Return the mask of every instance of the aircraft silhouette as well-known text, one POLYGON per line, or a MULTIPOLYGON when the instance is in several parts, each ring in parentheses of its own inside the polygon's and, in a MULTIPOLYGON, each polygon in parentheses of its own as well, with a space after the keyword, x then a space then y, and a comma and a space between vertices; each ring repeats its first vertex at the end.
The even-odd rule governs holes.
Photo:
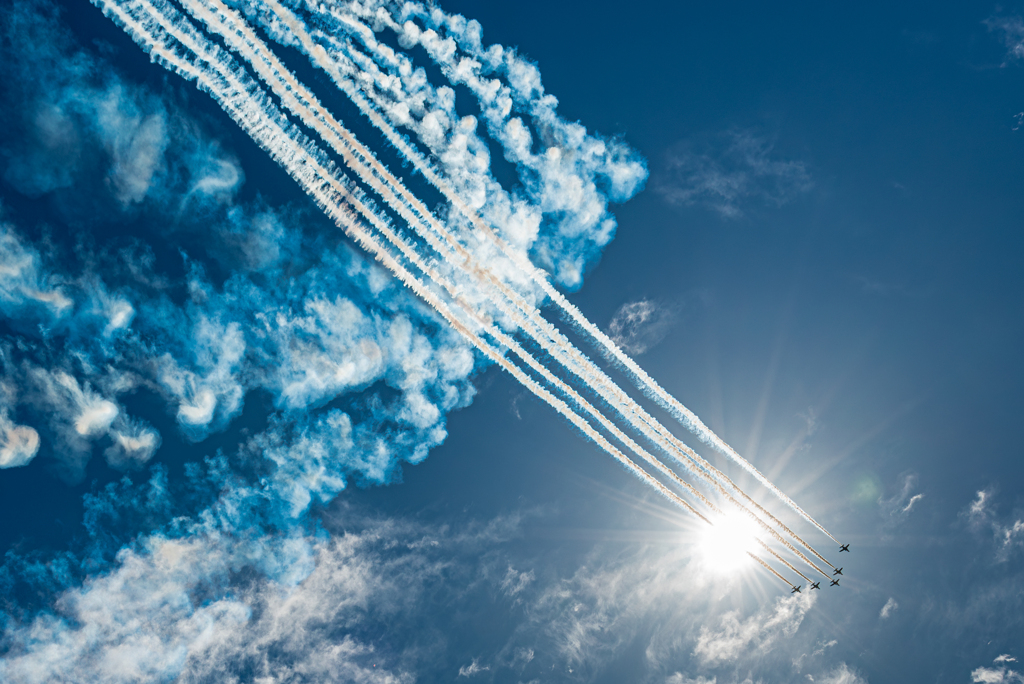
POLYGON ((811 584, 810 589, 812 590, 816 589, 820 589, 819 584, 820 584, 820 580, 819 582, 815 582, 811 584))
POLYGON ((841 567, 837 569, 836 568, 833 574, 836 575, 842 575, 843 573, 843 568, 841 567))
POLYGON ((849 544, 844 544, 846 545, 841 545, 840 550, 840 552, 849 552, 849 544))
POLYGON ((791 593, 801 593, 801 587, 802 586, 798 585, 793 587, 791 593))
POLYGON ((839 579, 833 579, 830 586, 839 586, 839 579))

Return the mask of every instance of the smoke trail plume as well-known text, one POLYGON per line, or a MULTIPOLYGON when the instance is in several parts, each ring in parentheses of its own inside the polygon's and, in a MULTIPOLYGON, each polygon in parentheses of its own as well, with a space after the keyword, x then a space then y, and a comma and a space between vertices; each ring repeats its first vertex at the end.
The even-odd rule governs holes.
MULTIPOLYGON (((672 456, 692 474, 708 482, 724 495, 723 483, 824 562, 829 562, 804 540, 738 489, 735 485, 659 424, 540 316, 536 308, 490 273, 486 267, 468 265, 472 257, 390 173, 376 162, 372 155, 341 128, 342 146, 333 145, 359 173, 361 179, 369 184, 415 228, 423 223, 448 244, 442 247, 430 232, 418 231, 436 250, 445 255, 447 249, 454 251, 459 263, 472 275, 482 274, 530 320, 524 325, 522 317, 503 309, 550 354, 590 386, 629 423, 672 456), (353 144, 361 148, 354 164, 347 146, 353 144), (372 170, 361 170, 359 161, 368 161, 375 166, 372 170)), ((528 260, 499 238, 471 207, 467 206, 423 158, 371 107, 361 98, 353 94, 354 88, 343 62, 316 43, 293 14, 274 0, 267 0, 275 19, 283 23, 315 63, 326 70, 336 82, 420 171, 510 259, 544 289, 546 294, 560 304, 568 304, 528 260)), ((286 69, 264 50, 254 59, 250 53, 249 59, 271 85, 284 73, 288 84, 274 90, 287 102, 295 82, 286 69)), ((577 321, 589 328, 587 332, 603 334, 572 307, 577 321)), ((242 50, 262 47, 256 37, 249 32, 242 50)), ((202 18, 215 23, 221 22, 218 15, 208 12, 202 18)), ((789 544, 773 533, 791 550, 818 570, 789 544)), ((317 116, 325 116, 322 108, 316 102, 317 116)), ((319 123, 306 117, 306 123, 315 127, 319 123)), ((315 103, 315 98, 306 93, 305 99, 315 103)), ((231 42, 232 33, 222 33, 231 42)), ((228 10, 221 5, 221 17, 228 10)), ((331 128, 335 131, 341 127, 335 123, 331 128)), ((328 141, 337 140, 338 136, 329 137, 328 141)), ((370 29, 359 32, 364 36, 370 29)), ((235 19, 233 29, 240 23, 235 19)))
MULTIPOLYGON (((266 149, 280 162, 356 242, 368 250, 475 346, 557 410, 635 474, 690 512, 696 511, 640 469, 591 428, 579 415, 507 360, 472 328, 480 329, 521 358, 533 370, 568 397, 630 449, 715 511, 713 504, 632 441, 585 400, 525 352, 512 338, 496 329, 459 295, 459 285, 421 260, 414 247, 397 234, 351 182, 334 172, 328 161, 309 163, 302 155, 318 160, 322 155, 298 133, 279 125, 276 130, 250 122, 259 112, 285 123, 274 107, 220 49, 203 38, 161 0, 128 4, 156 21, 154 33, 123 10, 107 7, 129 31, 150 44, 152 53, 185 76, 196 79, 266 149), (408 261, 445 290, 463 314, 455 314, 432 290, 410 272, 359 225, 352 210, 358 213, 408 261), (174 54, 178 44, 210 65, 206 68, 174 54), (275 138, 287 129, 294 145, 285 149, 275 138), (164 32, 172 39, 160 46, 159 32, 164 32)), ((424 224, 434 233, 419 231, 441 255, 461 255, 463 264, 448 262, 456 270, 460 267, 494 286, 520 310, 501 307, 504 314, 593 389, 629 423, 756 520, 791 551, 818 571, 823 572, 751 511, 727 494, 714 471, 656 422, 538 315, 537 310, 483 268, 471 266, 471 257, 410 193, 317 102, 230 9, 213 0, 207 6, 195 1, 187 3, 188 9, 227 39, 231 47, 244 55, 285 104, 336 149, 351 168, 413 227, 424 224), (438 243, 436 233, 448 244, 438 243)), ((503 253, 557 300, 561 297, 523 255, 513 251, 465 204, 459 207, 503 253)))
MULTIPOLYGON (((437 296, 376 242, 346 206, 358 202, 352 189, 334 173, 322 154, 293 127, 284 128, 273 104, 252 97, 252 89, 243 74, 232 68, 230 58, 215 46, 205 42, 184 19, 176 16, 166 4, 146 22, 145 10, 147 6, 156 9, 161 3, 131 2, 129 7, 144 14, 141 19, 120 5, 99 0, 98 4, 142 45, 179 74, 198 81, 244 129, 285 168, 354 241, 372 254, 408 287, 438 311, 444 319, 489 358, 511 374, 532 392, 553 407, 630 471, 675 504, 706 521, 693 507, 637 466, 566 405, 511 363, 450 310, 437 296), (222 71, 214 74, 200 64, 192 63, 177 54, 176 46, 193 46, 222 71), (260 120, 257 113, 266 114, 266 119, 260 120), (162 32, 169 38, 160 38, 162 32)), ((389 230, 383 220, 378 219, 375 224, 393 244, 400 245, 407 256, 412 256, 410 248, 389 230)), ((364 217, 373 213, 363 208, 364 217)))

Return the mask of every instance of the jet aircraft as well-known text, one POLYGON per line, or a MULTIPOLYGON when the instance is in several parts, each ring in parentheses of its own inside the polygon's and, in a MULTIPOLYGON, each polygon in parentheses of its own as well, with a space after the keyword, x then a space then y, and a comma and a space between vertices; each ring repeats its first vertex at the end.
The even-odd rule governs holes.
POLYGON ((843 568, 841 567, 837 569, 836 568, 833 574, 834 574, 834 576, 843 574, 843 568))
POLYGON ((802 586, 798 585, 793 587, 791 593, 801 593, 801 587, 802 586))
POLYGON ((849 552, 849 544, 844 544, 846 545, 841 545, 840 550, 840 552, 849 552))
POLYGON ((833 579, 830 586, 839 586, 839 579, 833 579))
POLYGON ((811 590, 820 589, 819 585, 820 581, 819 582, 815 582, 811 584, 810 588, 811 590))

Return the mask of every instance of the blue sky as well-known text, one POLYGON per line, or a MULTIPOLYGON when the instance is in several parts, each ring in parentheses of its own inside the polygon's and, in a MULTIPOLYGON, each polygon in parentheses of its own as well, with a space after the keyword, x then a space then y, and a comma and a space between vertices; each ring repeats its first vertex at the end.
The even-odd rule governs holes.
MULTIPOLYGON (((285 171, 194 84, 152 62, 125 32, 89 3, 3 5, 0 165, 0 631, 0 679, 13 681, 708 682, 1024 682, 1024 582, 1023 401, 1024 293, 1020 179, 1024 176, 1024 7, 978 3, 858 7, 447 1, 442 9, 480 21, 484 43, 512 46, 538 66, 548 100, 534 121, 537 144, 559 146, 576 162, 546 165, 487 129, 467 87, 455 87, 454 112, 481 120, 465 150, 420 128, 433 162, 553 278, 584 315, 853 551, 838 557, 830 541, 764 493, 754 480, 681 428, 675 431, 845 570, 843 587, 796 595, 762 570, 718 571, 703 564, 698 527, 495 365, 343 234, 285 171)), ((289 68, 422 199, 500 268, 434 190, 299 50, 274 44, 289 68)), ((440 83, 442 71, 383 30, 382 38, 440 83)), ((241 6, 267 39, 283 38, 256 2, 241 6)), ((464 296, 502 321, 481 291, 467 287, 464 296)), ((532 302, 543 301, 537 289, 512 280, 532 302)), ((313 16, 309 25, 339 32, 327 18, 313 16)))

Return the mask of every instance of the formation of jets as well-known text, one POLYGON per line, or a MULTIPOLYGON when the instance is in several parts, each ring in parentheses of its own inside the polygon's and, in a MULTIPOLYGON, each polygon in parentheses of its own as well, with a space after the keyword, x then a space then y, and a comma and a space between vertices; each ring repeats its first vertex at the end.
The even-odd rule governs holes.
MULTIPOLYGON (((837 576, 843 575, 843 567, 835 568, 830 586, 839 586, 839 579, 837 576)), ((796 585, 792 587, 791 594, 797 593, 801 593, 802 585, 796 585)), ((819 585, 821 581, 811 583, 810 590, 820 589, 819 585)), ((849 544, 840 545, 840 552, 844 551, 849 552, 849 544)))

